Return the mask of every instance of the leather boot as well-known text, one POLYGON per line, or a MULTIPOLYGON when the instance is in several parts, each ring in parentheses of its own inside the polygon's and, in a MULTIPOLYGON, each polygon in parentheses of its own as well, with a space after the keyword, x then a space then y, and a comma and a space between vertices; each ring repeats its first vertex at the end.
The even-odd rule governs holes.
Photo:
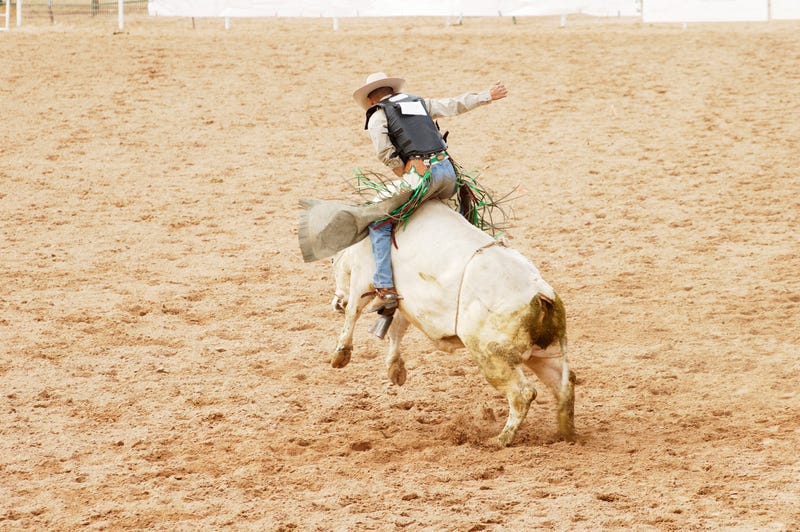
POLYGON ((370 313, 373 312, 377 312, 381 315, 392 312, 397 308, 400 297, 394 287, 387 288, 376 288, 376 295, 372 301, 365 307, 364 312, 370 313))

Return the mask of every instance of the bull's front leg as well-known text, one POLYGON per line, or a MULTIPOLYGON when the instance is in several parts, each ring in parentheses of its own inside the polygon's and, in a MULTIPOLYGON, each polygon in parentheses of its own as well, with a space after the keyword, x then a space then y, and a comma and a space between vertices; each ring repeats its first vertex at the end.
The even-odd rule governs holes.
POLYGON ((386 360, 389 380, 395 385, 402 386, 406 380, 407 374, 404 362, 401 356, 400 349, 400 345, 403 337, 408 327, 409 323, 405 316, 400 312, 395 312, 392 323, 388 331, 389 345, 388 354, 386 360))
POLYGON ((344 326, 338 340, 336 349, 331 360, 331 366, 335 368, 344 368, 350 361, 352 353, 353 342, 353 334, 356 322, 358 317, 357 313, 352 310, 347 310, 345 314, 345 319, 344 326))
MULTIPOLYGON (((338 308, 344 310, 345 316, 344 325, 331 360, 331 366, 335 368, 343 368, 350 362, 353 346, 353 336, 356 323, 368 299, 361 296, 364 294, 357 290, 351 289, 350 295, 344 304, 340 304, 338 308)), ((345 301, 341 296, 339 301, 345 301)), ((333 307, 337 308, 335 302, 333 307)))

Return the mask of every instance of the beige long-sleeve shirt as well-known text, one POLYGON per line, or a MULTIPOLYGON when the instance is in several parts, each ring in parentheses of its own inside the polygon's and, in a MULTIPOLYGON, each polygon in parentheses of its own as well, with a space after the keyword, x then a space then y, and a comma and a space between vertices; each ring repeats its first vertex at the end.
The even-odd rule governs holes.
MULTIPOLYGON (((423 99, 426 110, 432 118, 455 116, 489 103, 491 99, 489 91, 475 93, 466 93, 455 98, 433 99, 423 99)), ((383 110, 379 108, 373 113, 368 122, 367 129, 379 160, 393 170, 404 165, 402 161, 398 156, 392 157, 396 149, 392 144, 388 132, 387 118, 383 110)))

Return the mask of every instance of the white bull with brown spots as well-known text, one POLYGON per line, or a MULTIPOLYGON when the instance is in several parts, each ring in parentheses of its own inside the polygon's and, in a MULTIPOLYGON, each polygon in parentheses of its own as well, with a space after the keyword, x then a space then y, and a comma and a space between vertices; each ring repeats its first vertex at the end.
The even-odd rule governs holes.
MULTIPOLYGON (((398 229, 392 255, 395 285, 403 299, 388 331, 389 347, 387 362, 389 379, 398 386, 406 381, 406 369, 400 353, 400 343, 409 323, 416 326, 443 350, 466 347, 489 383, 506 396, 509 404, 508 420, 498 437, 502 445, 510 445, 537 392, 520 366, 526 366, 556 395, 559 437, 574 441, 574 374, 569 370, 566 353, 566 319, 563 303, 535 266, 517 251, 497 244, 492 237, 471 225, 461 216, 439 201, 427 201, 415 212, 405 229, 398 229)), ((338 253, 333 259, 336 287, 333 307, 345 313, 345 323, 331 362, 333 367, 342 368, 350 361, 355 323, 372 296, 374 263, 368 238, 338 253)))

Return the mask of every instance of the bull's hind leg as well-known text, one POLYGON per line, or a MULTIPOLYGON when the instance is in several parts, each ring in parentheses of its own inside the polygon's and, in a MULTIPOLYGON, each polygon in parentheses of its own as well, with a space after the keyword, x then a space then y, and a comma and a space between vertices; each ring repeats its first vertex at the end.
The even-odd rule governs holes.
POLYGON ((388 354, 386 360, 389 380, 395 385, 402 386, 406 380, 407 375, 405 365, 400 352, 400 345, 403 337, 408 327, 409 323, 405 316, 400 312, 395 312, 392 323, 388 331, 389 345, 388 354))
POLYGON ((479 366, 482 373, 488 382, 499 391, 505 394, 509 404, 509 413, 507 421, 498 438, 502 446, 510 446, 520 425, 525 418, 531 403, 536 398, 536 391, 522 371, 516 364, 510 361, 508 355, 487 353, 473 351, 472 353, 479 366))
POLYGON ((574 414, 574 390, 575 374, 569 369, 566 356, 548 356, 542 351, 535 351, 525 363, 552 392, 558 403, 557 410, 558 432, 560 437, 567 441, 575 441, 574 414))

